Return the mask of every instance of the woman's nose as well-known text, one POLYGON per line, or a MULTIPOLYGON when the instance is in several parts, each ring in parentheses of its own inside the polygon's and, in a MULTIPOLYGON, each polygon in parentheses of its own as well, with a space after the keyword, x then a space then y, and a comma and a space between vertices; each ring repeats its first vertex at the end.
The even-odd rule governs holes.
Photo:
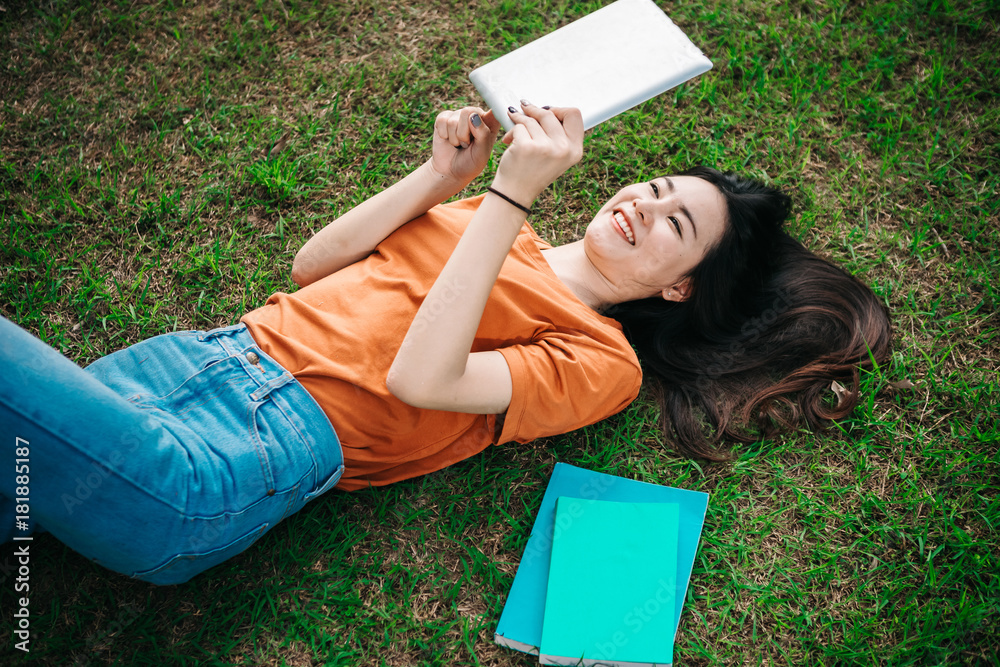
POLYGON ((650 224, 653 222, 655 211, 655 204, 644 199, 633 200, 633 206, 638 218, 642 221, 643 224, 650 224))

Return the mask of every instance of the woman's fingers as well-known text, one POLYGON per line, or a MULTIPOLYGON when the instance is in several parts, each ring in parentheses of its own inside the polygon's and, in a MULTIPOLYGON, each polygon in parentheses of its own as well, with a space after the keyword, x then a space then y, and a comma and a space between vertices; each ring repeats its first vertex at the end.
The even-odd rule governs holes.
POLYGON ((461 111, 451 111, 447 123, 448 135, 447 139, 450 144, 455 147, 460 147, 461 143, 458 134, 458 116, 461 111))
POLYGON ((457 128, 457 133, 461 148, 467 148, 470 144, 474 137, 474 126, 472 122, 473 115, 479 115, 480 109, 471 107, 466 107, 461 109, 458 115, 457 128))
POLYGON ((436 117, 434 125, 434 129, 437 136, 442 139, 447 140, 449 135, 448 130, 448 123, 452 113, 451 111, 442 111, 436 117))
POLYGON ((564 136, 573 143, 581 142, 584 134, 582 116, 578 108, 571 107, 539 107, 522 100, 522 110, 519 114, 515 111, 510 113, 511 118, 515 123, 524 125, 532 138, 538 139, 544 136, 553 139, 558 139, 564 136))
POLYGON ((510 144, 516 140, 519 141, 519 146, 524 144, 532 139, 528 130, 524 124, 515 124, 514 128, 504 136, 505 143, 510 144))
POLYGON ((491 147, 499 129, 500 125, 491 112, 485 112, 481 109, 477 108, 470 108, 470 112, 467 123, 472 138, 477 141, 487 144, 491 147))
POLYGON ((548 135, 538 122, 528 111, 533 109, 532 104, 522 101, 522 112, 513 107, 508 107, 508 115, 515 124, 515 126, 520 125, 524 127, 533 139, 543 139, 548 135))
MULTIPOLYGON (((459 126, 461 110, 448 110, 439 113, 435 121, 435 131, 438 137, 445 140, 451 145, 457 148, 462 146, 463 139, 460 138, 459 126)), ((468 140, 466 137, 464 145, 468 145, 468 140)))
POLYGON ((495 135, 500 126, 491 112, 485 112, 477 107, 466 107, 461 109, 444 111, 439 114, 435 121, 435 131, 438 137, 445 140, 455 148, 467 148, 474 139, 480 139, 491 144, 490 137, 495 135))
POLYGON ((512 130, 505 135, 504 141, 510 145, 501 159, 494 182, 498 189, 520 201, 531 201, 556 178, 582 157, 583 123, 578 110, 572 109, 559 110, 555 114, 551 110, 524 103, 521 111, 507 109, 515 124, 512 130))
POLYGON ((549 110, 551 114, 561 125, 563 131, 570 145, 573 149, 574 159, 574 163, 582 158, 584 129, 582 114, 578 108, 572 107, 551 107, 549 110))
POLYGON ((543 131, 550 137, 559 135, 565 132, 560 120, 551 110, 528 103, 523 106, 523 112, 535 120, 543 131))
POLYGON ((459 188, 464 187, 481 172, 488 162, 499 126, 498 121, 490 114, 477 107, 467 107, 462 109, 443 111, 436 116, 434 125, 431 161, 432 169, 441 176, 457 183, 459 188))
MULTIPOLYGON (((540 107, 522 100, 522 112, 509 114, 515 122, 515 128, 524 127, 532 140, 541 145, 547 145, 551 151, 574 157, 574 163, 582 157, 583 124, 582 115, 578 108, 540 107)), ((510 144, 516 137, 513 132, 504 137, 505 143, 510 144)))
POLYGON ((498 132, 501 126, 499 121, 495 117, 492 110, 486 111, 484 114, 480 109, 479 111, 482 119, 489 130, 494 133, 498 132))
POLYGON ((582 114, 578 108, 572 107, 551 107, 547 110, 561 123, 564 130, 568 136, 582 139, 584 132, 582 114))

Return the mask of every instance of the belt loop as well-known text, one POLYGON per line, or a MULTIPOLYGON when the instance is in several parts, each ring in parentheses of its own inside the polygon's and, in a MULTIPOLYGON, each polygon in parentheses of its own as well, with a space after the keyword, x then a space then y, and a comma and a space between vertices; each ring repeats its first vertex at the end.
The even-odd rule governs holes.
POLYGON ((285 371, 280 375, 262 384, 257 390, 250 394, 251 398, 256 401, 260 401, 267 397, 271 391, 291 382, 294 378, 289 372, 285 371))
POLYGON ((216 338, 228 334, 235 332, 245 326, 242 322, 236 324, 212 329, 198 334, 198 341, 203 341, 216 338))

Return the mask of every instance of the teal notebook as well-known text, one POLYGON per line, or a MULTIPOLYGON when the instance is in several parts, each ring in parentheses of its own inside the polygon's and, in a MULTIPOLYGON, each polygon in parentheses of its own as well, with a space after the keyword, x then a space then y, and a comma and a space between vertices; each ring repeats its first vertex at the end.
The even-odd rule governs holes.
POLYGON ((539 660, 542 665, 672 665, 674 632, 676 624, 675 588, 678 529, 678 505, 673 503, 627 503, 560 497, 557 501, 549 577, 547 586, 539 660))
POLYGON ((675 618, 674 633, 679 620, 707 508, 708 494, 656 485, 591 471, 563 463, 557 463, 543 498, 495 634, 496 643, 529 653, 537 654, 541 641, 546 588, 548 583, 556 499, 561 496, 622 502, 677 503, 679 511, 677 565, 675 581, 675 618))

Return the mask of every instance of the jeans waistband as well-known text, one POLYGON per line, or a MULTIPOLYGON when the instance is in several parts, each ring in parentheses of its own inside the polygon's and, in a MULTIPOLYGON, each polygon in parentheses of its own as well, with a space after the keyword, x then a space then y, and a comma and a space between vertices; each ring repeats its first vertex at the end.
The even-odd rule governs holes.
POLYGON ((283 409, 310 448, 317 466, 316 488, 308 495, 310 499, 321 494, 336 484, 343 472, 344 460, 339 439, 332 424, 313 396, 296 380, 292 374, 262 350, 253 338, 245 324, 240 323, 199 333, 199 341, 215 341, 231 356, 239 359, 259 387, 249 395, 254 400, 259 401, 269 397, 283 409))

